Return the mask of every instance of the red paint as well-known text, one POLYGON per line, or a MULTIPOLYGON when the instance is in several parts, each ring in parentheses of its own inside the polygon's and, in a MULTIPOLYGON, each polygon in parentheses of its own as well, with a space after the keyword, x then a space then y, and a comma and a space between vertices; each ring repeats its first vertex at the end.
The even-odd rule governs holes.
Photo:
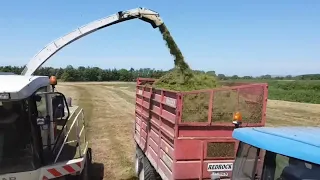
POLYGON ((79 168, 81 168, 81 162, 77 162, 76 165, 78 165, 79 168))
POLYGON ((62 174, 58 171, 55 169, 48 169, 47 171, 53 175, 53 176, 58 177, 62 176, 64 174, 62 174))
MULTIPOLYGON (((261 112, 261 119, 256 123, 247 123, 244 117, 242 127, 248 127, 265 126, 265 116, 268 91, 267 83, 253 84, 239 83, 234 86, 207 90, 200 90, 189 92, 179 92, 156 89, 143 86, 147 82, 151 84, 156 80, 147 78, 137 78, 136 113, 135 139, 142 150, 151 158, 152 163, 157 171, 165 175, 170 179, 209 179, 211 174, 207 170, 208 163, 220 163, 233 162, 238 144, 236 140, 232 138, 232 132, 234 129, 232 122, 232 113, 230 116, 230 122, 220 122, 216 115, 210 109, 215 106, 215 98, 219 97, 219 93, 223 91, 232 91, 236 92, 236 99, 240 96, 246 101, 233 100, 234 106, 234 111, 244 112, 253 108, 251 107, 257 105, 259 96, 262 103, 261 112), (210 95, 208 98, 208 119, 206 122, 198 123, 183 122, 182 116, 184 95, 193 94, 198 94, 200 93, 206 93, 210 95), (230 157, 207 157, 208 142, 216 143, 223 142, 234 143, 234 154, 230 157), (246 103, 245 111, 243 106, 239 106, 240 103, 246 103)), ((235 98, 234 95, 229 98, 235 98)), ((231 176, 231 172, 227 173, 231 176)))
POLYGON ((62 167, 69 173, 71 173, 75 172, 75 168, 74 170, 71 166, 67 165, 62 167))

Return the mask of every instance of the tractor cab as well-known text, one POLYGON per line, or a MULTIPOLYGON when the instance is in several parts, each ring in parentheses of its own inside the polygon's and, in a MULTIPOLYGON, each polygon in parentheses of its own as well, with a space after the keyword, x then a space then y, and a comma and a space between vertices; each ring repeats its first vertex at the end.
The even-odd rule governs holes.
POLYGON ((46 76, 32 76, 10 75, 2 75, 0 78, 1 87, 0 85, 0 178, 4 174, 20 172, 32 171, 44 166, 49 165, 57 161, 57 156, 59 156, 65 135, 66 130, 65 126, 66 122, 70 115, 68 104, 64 95, 58 92, 54 92, 54 87, 57 83, 55 78, 50 79, 46 76), (62 124, 62 128, 58 129, 58 124, 62 124))
MULTIPOLYGON (((305 179, 320 180, 320 144, 318 143, 320 140, 320 128, 314 127, 259 127, 255 128, 241 128, 234 130, 232 137, 240 141, 236 157, 233 168, 232 176, 232 180, 253 180, 257 179, 266 180, 301 180, 305 179)), ((214 179, 219 179, 216 173, 214 179)))

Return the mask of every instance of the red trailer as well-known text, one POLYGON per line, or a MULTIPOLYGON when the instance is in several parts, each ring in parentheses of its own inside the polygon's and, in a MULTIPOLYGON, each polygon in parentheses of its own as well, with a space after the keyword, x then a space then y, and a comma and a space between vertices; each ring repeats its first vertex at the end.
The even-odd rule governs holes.
POLYGON ((136 94, 136 102, 134 132, 134 137, 136 144, 136 159, 135 163, 136 173, 140 179, 162 179, 173 180, 210 179, 211 173, 217 173, 223 178, 231 178, 232 172, 233 162, 235 158, 238 142, 232 138, 232 132, 235 128, 234 119, 238 120, 242 120, 241 127, 260 127, 265 125, 268 88, 267 83, 251 84, 232 84, 232 86, 226 86, 219 88, 186 92, 178 92, 160 89, 156 89, 149 86, 156 80, 152 79, 141 78, 137 79, 136 94))

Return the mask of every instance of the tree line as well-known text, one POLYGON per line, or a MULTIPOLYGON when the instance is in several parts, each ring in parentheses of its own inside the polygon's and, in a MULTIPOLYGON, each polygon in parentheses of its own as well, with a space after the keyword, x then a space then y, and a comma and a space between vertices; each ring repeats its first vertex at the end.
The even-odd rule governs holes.
MULTIPOLYGON (((51 76, 53 75, 60 79, 64 81, 135 81, 135 79, 139 77, 148 78, 158 78, 164 75, 167 71, 148 68, 132 69, 134 68, 126 69, 102 69, 98 67, 87 67, 81 66, 76 68, 70 65, 66 66, 68 67, 63 68, 43 67, 39 69, 35 72, 35 75, 47 76, 51 76)), ((257 77, 247 76, 242 77, 235 75, 229 76, 222 74, 216 74, 215 71, 206 71, 194 70, 201 73, 206 73, 215 76, 221 80, 261 80, 268 80, 272 79, 277 80, 320 80, 320 74, 308 74, 304 75, 294 76, 289 75, 285 76, 272 77, 271 75, 265 75, 257 77)), ((20 74, 25 66, 0 66, 0 72, 11 72, 15 74, 20 74)))

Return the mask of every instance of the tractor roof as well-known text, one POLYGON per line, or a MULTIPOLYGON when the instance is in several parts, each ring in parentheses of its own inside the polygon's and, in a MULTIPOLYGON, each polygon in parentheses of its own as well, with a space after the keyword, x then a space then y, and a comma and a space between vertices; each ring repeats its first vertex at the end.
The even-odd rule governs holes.
POLYGON ((255 128, 239 128, 233 131, 233 136, 234 138, 251 145, 263 149, 284 155, 300 159, 314 163, 320 164, 320 128, 314 127, 257 127, 255 128))
POLYGON ((28 97, 38 90, 39 88, 50 85, 49 84, 49 78, 46 76, 32 76, 12 75, 0 75, 0 85, 1 83, 0 90, 0 94, 6 93, 10 93, 10 99, 16 100, 19 99, 23 99, 28 97))

